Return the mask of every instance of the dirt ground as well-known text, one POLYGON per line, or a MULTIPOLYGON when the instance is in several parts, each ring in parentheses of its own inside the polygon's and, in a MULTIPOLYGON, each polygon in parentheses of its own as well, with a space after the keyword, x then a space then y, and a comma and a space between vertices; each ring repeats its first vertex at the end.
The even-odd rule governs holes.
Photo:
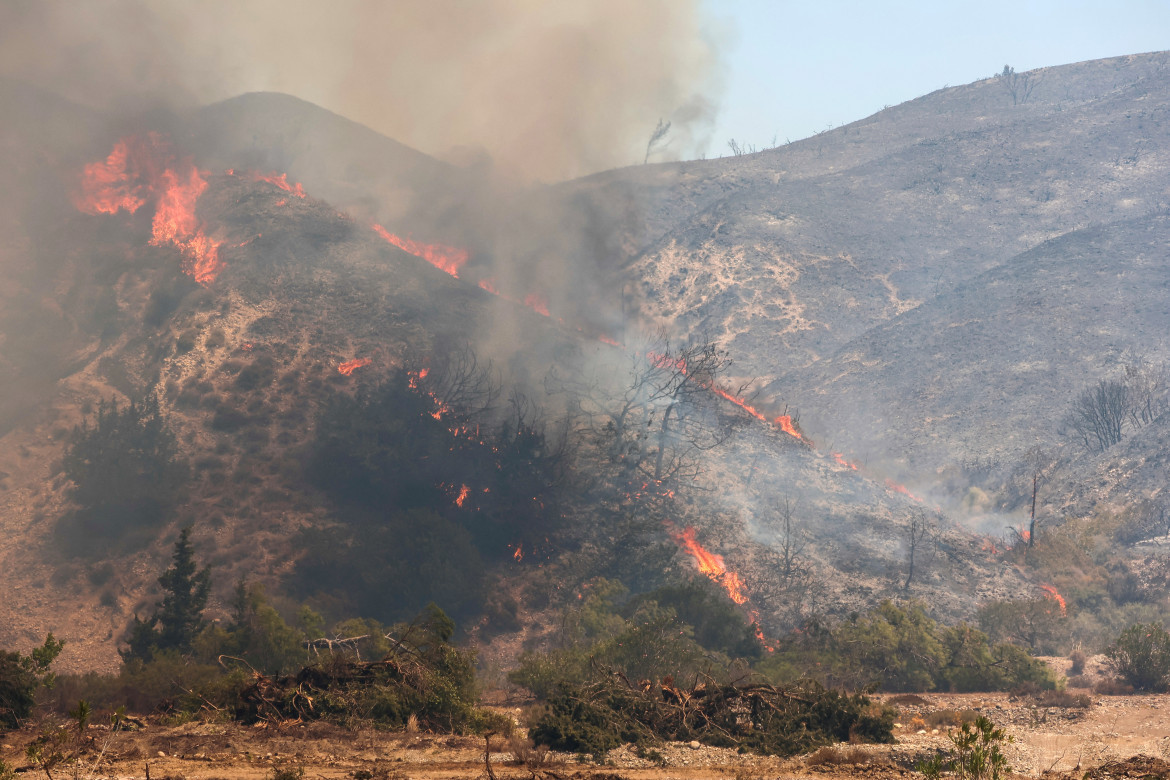
MULTIPOLYGON (((922 728, 916 717, 927 723, 945 716, 944 711, 973 710, 987 715, 1015 739, 1005 750, 1015 773, 1034 778, 1048 771, 1079 780, 1090 771, 1095 778, 1170 777, 1170 712, 1170 695, 1093 696, 1090 708, 1040 708, 1024 700, 1013 700, 1006 694, 924 694, 917 702, 902 703, 896 745, 843 745, 829 755, 851 763, 819 763, 808 756, 785 759, 739 755, 736 751, 675 743, 640 757, 628 746, 611 753, 605 764, 582 763, 572 756, 551 755, 543 765, 531 768, 518 763, 503 739, 493 739, 492 775, 500 780, 518 778, 578 779, 765 778, 839 777, 898 778, 908 775, 916 763, 948 744, 945 729, 922 728), (1145 762, 1118 763, 1140 754, 1151 758, 1145 762)), ((324 724, 285 724, 278 727, 249 727, 228 723, 193 722, 177 725, 149 723, 136 730, 113 733, 101 726, 90 726, 85 739, 89 746, 76 762, 52 769, 52 777, 110 778, 144 780, 210 780, 214 778, 291 780, 303 769, 303 778, 398 779, 486 778, 483 738, 352 730, 324 724)), ((43 773, 26 759, 25 746, 38 732, 33 728, 5 735, 0 758, 29 778, 43 773)))

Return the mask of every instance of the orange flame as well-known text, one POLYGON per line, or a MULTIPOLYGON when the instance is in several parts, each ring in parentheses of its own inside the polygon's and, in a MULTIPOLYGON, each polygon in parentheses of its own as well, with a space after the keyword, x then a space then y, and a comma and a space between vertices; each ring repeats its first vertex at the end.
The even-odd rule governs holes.
MULTIPOLYGON (((268 183, 299 198, 306 198, 306 194, 301 183, 297 182, 290 185, 287 179, 287 173, 282 173, 278 175, 274 172, 266 174, 261 173, 258 171, 251 171, 249 175, 253 181, 263 181, 268 183)), ((278 203, 280 206, 284 201, 278 203)))
POLYGON ((1057 590, 1054 586, 1045 584, 1039 586, 1046 593, 1045 598, 1055 601, 1059 606, 1060 610, 1060 614, 1063 618, 1067 616, 1066 602, 1062 595, 1057 590))
POLYGON ((736 604, 743 604, 748 600, 744 592, 746 584, 736 573, 727 571, 722 556, 709 552, 698 543, 695 537, 696 529, 688 525, 682 533, 671 535, 696 560, 700 572, 721 586, 736 604))
POLYGON ((75 202, 80 211, 91 214, 114 214, 122 210, 133 214, 152 197, 156 199, 156 210, 152 220, 152 234, 149 244, 156 246, 174 245, 183 256, 182 270, 204 286, 211 285, 224 266, 218 254, 221 243, 206 235, 196 216, 196 203, 208 185, 202 174, 190 159, 176 161, 162 136, 151 132, 146 138, 130 137, 119 141, 104 161, 84 166, 75 202))
POLYGON ((518 544, 513 554, 514 560, 518 562, 522 561, 523 557, 523 548, 522 544, 518 544))
POLYGON ((464 483, 455 501, 456 505, 461 508, 464 506, 464 503, 470 492, 470 488, 464 483))
POLYGON ((548 306, 547 299, 537 293, 529 293, 524 300, 524 305, 541 315, 546 316, 551 316, 548 306))
POLYGON ((117 142, 104 162, 97 162, 86 165, 83 170, 80 191, 74 199, 78 209, 89 214, 117 214, 121 209, 133 214, 143 205, 150 193, 148 185, 140 180, 144 161, 143 156, 135 153, 138 149, 137 145, 132 149, 129 138, 117 142))
POLYGON ((888 479, 885 482, 887 488, 895 492, 903 494, 915 501, 921 503, 923 499, 910 492, 905 486, 888 479))
POLYGON ((497 288, 495 287, 494 278, 486 278, 481 280, 477 283, 479 287, 492 294, 499 296, 500 294, 497 288))
POLYGON ((790 415, 781 415, 775 419, 774 424, 787 434, 801 441, 806 441, 802 434, 797 431, 790 415))
POLYGON ((405 239, 391 233, 379 224, 373 224, 373 230, 386 241, 408 253, 423 259, 454 277, 459 278, 459 270, 469 261, 469 254, 467 250, 439 244, 427 244, 409 239, 405 239))
POLYGON ((346 361, 338 365, 338 372, 346 376, 351 376, 355 370, 370 365, 373 359, 367 358, 356 358, 352 360, 346 361))
POLYGON ((831 455, 838 464, 852 469, 853 470, 859 470, 858 465, 845 459, 842 453, 832 452, 831 455))
MULTIPOLYGON (((761 412, 741 398, 714 384, 709 384, 705 387, 713 393, 739 407, 753 417, 768 424, 768 418, 761 412)), ((668 356, 651 351, 648 356, 654 365, 660 368, 677 368, 685 374, 687 370, 686 360, 680 359, 673 359, 668 356)), ((785 433, 811 446, 812 442, 801 434, 795 427, 790 415, 781 415, 770 423, 779 428, 785 433)), ((606 338, 600 339, 611 344, 606 338)))

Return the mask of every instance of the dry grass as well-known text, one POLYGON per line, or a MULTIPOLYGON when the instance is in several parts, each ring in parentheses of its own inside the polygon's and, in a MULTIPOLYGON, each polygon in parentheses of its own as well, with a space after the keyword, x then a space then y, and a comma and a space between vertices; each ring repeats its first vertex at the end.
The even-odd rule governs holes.
POLYGON ((923 717, 927 729, 942 729, 958 727, 965 723, 973 723, 979 714, 973 710, 967 709, 961 710, 945 709, 925 713, 923 717))
POLYGON ((810 767, 815 766, 860 765, 873 763, 873 756, 865 750, 855 747, 844 748, 827 746, 819 749, 808 756, 805 760, 805 764, 810 767))
POLYGON ((514 733, 507 741, 507 750, 513 755, 513 763, 518 766, 522 766, 532 771, 564 763, 564 757, 551 753, 546 745, 535 746, 532 740, 514 733))
POLYGON ((1044 691, 1036 697, 1037 706, 1046 707, 1077 708, 1085 709, 1091 706, 1092 702, 1090 696, 1086 694, 1073 694, 1063 691, 1044 691))

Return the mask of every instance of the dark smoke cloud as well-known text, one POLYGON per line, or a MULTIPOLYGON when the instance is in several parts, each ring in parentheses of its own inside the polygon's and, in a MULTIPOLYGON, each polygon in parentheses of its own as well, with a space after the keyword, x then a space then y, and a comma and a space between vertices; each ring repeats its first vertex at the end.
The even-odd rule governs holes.
POLYGON ((44 87, 80 102, 105 108, 164 103, 181 108, 259 90, 283 91, 326 107, 427 153, 456 160, 491 158, 497 167, 523 179, 556 180, 641 161, 647 141, 659 118, 673 122, 671 140, 662 157, 685 157, 704 144, 712 117, 720 67, 715 33, 705 28, 697 0, 591 0, 587 3, 522 0, 321 3, 316 0, 241 0, 73 2, 69 0, 17 0, 0 6, 0 74, 44 87))

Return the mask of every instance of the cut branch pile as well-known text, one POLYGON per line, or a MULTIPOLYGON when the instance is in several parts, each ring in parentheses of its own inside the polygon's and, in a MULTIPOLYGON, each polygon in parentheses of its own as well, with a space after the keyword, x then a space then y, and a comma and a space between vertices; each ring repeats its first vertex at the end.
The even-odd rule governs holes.
POLYGON ((823 745, 851 739, 874 742, 892 742, 893 712, 875 705, 863 694, 842 694, 809 682, 784 688, 760 683, 718 684, 712 681, 697 682, 691 689, 677 688, 669 677, 656 686, 646 682, 636 685, 615 677, 585 686, 562 685, 549 700, 547 711, 532 731, 533 740, 557 750, 601 755, 625 742, 641 745, 670 741, 694 741, 718 747, 731 747, 766 755, 793 755, 823 745))
MULTIPOLYGON (((245 722, 265 722, 305 721, 322 719, 343 722, 373 721, 391 727, 404 727, 413 716, 422 729, 440 732, 476 731, 495 725, 491 714, 475 707, 474 667, 470 655, 446 643, 446 636, 439 638, 426 633, 417 644, 387 636, 392 648, 378 661, 362 661, 356 651, 356 637, 322 645, 331 651, 320 663, 304 667, 294 674, 270 677, 252 669, 251 679, 236 695, 235 717, 245 722)), ((226 666, 228 661, 243 662, 223 655, 219 661, 226 666)))

